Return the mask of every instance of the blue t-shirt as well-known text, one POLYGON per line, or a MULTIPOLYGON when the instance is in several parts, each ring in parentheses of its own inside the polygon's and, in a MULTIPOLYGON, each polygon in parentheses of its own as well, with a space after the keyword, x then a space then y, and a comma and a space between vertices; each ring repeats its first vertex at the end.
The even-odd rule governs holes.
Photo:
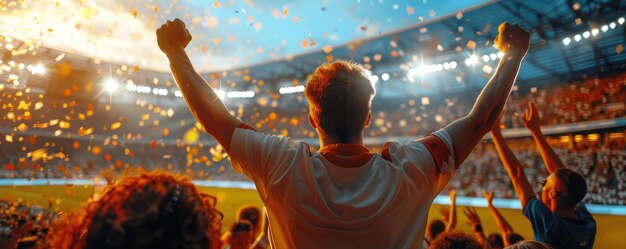
POLYGON ((583 203, 580 203, 575 212, 579 219, 575 219, 560 217, 555 215, 540 201, 534 197, 528 201, 523 212, 532 224, 534 235, 534 240, 547 243, 558 249, 565 248, 570 249, 589 249, 593 248, 595 237, 597 231, 596 227, 596 223, 591 214, 583 203))

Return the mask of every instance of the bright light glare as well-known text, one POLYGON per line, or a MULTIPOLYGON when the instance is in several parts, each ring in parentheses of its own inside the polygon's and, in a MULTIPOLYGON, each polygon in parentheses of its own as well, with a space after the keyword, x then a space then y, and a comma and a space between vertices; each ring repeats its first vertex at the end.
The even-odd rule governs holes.
POLYGON ((226 93, 222 90, 215 90, 215 94, 222 100, 226 97, 226 93))
POLYGON ((383 73, 381 76, 382 80, 385 81, 389 80, 390 77, 388 73, 383 73))
POLYGON ((371 78, 372 83, 377 83, 379 81, 379 77, 376 75, 372 75, 371 78))
POLYGON ((592 29, 591 34, 593 35, 591 36, 596 36, 599 32, 599 30, 597 29, 592 29))
POLYGON ((610 28, 613 29, 616 27, 616 23, 615 22, 611 22, 609 25, 610 28))
POLYGON ((578 34, 574 36, 574 40, 577 42, 581 40, 582 38, 580 34, 578 34))
POLYGON ((569 45, 571 43, 571 39, 568 37, 567 37, 563 39, 563 44, 565 45, 569 45))
POLYGON ((603 25, 601 28, 602 31, 605 32, 609 29, 608 25, 603 25))
POLYGON ((118 89, 119 87, 119 82, 112 78, 108 78, 104 83, 104 87, 107 91, 112 92, 118 89))
POLYGON ((623 17, 622 17, 618 19, 618 22, 620 25, 624 23, 625 22, 625 18, 623 17))
POLYGON ((471 55, 469 59, 468 57, 465 61, 466 65, 470 66, 476 64, 478 61, 478 57, 475 55, 471 55))
POLYGON ((590 35, 590 32, 589 31, 585 31, 583 34, 583 36, 586 40, 590 35))
POLYGON ((453 61, 451 61, 450 64, 450 68, 453 69, 457 67, 457 62, 453 61))
POLYGON ((45 67, 41 64, 37 64, 36 66, 32 67, 32 74, 40 74, 40 75, 45 73, 46 71, 45 67))

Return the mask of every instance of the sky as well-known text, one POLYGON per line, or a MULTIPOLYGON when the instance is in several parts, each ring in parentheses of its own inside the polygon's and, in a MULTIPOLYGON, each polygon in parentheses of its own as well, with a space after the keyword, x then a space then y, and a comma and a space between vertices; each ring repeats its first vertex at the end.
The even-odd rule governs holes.
POLYGON ((175 1, 156 0, 152 1, 120 0, 61 0, 53 1, 31 0, 0 5, 0 35, 6 36, 62 51, 107 61, 159 71, 168 71, 167 60, 157 47, 155 30, 168 19, 181 18, 187 25, 194 38, 187 49, 189 55, 197 70, 203 72, 212 72, 252 66, 256 64, 319 50, 326 46, 334 47, 359 39, 378 36, 448 14, 454 14, 465 8, 486 2, 486 0, 424 0, 402 1, 375 0, 315 1, 272 1, 268 0, 218 1, 205 0, 175 1))

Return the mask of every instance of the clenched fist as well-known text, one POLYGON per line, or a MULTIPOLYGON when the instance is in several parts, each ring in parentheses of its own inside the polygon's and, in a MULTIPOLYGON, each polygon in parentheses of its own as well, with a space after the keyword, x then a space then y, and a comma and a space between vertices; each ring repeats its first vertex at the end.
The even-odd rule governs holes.
POLYGON ((500 51, 505 52, 510 49, 520 49, 525 54, 528 50, 530 42, 530 32, 527 31, 516 25, 509 24, 508 22, 503 22, 498 28, 499 33, 494 42, 496 46, 500 51))
POLYGON ((188 45, 192 38, 189 32, 186 28, 184 22, 177 18, 173 21, 169 20, 164 24, 156 31, 157 37, 157 42, 160 49, 166 54, 176 49, 184 49, 188 45))

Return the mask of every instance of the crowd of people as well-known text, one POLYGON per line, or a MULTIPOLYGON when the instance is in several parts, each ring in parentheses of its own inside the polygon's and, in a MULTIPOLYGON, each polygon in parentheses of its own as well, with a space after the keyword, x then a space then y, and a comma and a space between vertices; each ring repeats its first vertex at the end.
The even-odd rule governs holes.
MULTIPOLYGON (((53 215, 45 210, 38 214, 32 206, 7 202, 3 207, 6 230, 2 245, 7 248, 239 248, 526 248, 593 248, 597 227, 583 200, 588 192, 605 193, 615 197, 615 204, 623 204, 618 188, 623 188, 624 165, 618 161, 624 156, 624 138, 612 140, 610 135, 600 143, 589 140, 587 145, 573 143, 554 149, 539 127, 554 120, 541 120, 534 102, 557 113, 556 123, 591 120, 595 115, 567 116, 558 109, 579 102, 578 110, 597 112, 610 119, 619 108, 611 106, 609 112, 603 106, 624 97, 622 83, 607 87, 584 83, 580 88, 573 87, 562 94, 582 93, 594 97, 590 107, 582 96, 566 97, 564 104, 532 99, 525 108, 517 109, 506 104, 520 66, 529 48, 530 33, 515 25, 502 23, 494 45, 504 53, 501 63, 476 100, 463 105, 454 103, 432 109, 409 103, 397 112, 371 109, 375 91, 368 71, 356 63, 339 60, 320 66, 308 80, 304 95, 309 105, 307 118, 282 117, 274 112, 248 123, 242 112, 231 113, 223 104, 216 93, 193 68, 184 49, 192 39, 183 22, 177 19, 165 23, 157 31, 158 46, 169 59, 172 73, 199 127, 194 127, 211 135, 219 145, 186 145, 180 141, 154 140, 149 143, 130 143, 143 139, 134 134, 113 134, 126 119, 115 117, 114 124, 88 124, 104 130, 103 145, 91 144, 98 138, 85 127, 69 123, 73 116, 51 123, 24 124, 30 120, 45 119, 19 115, 17 131, 26 132, 31 127, 52 126, 83 133, 87 140, 74 140, 69 136, 7 136, 0 147, 9 154, 15 153, 14 141, 32 145, 19 148, 28 155, 3 158, 2 177, 88 177, 98 174, 102 164, 111 172, 101 193, 92 197, 80 210, 53 215), (213 179, 230 168, 254 182, 265 209, 251 206, 242 207, 227 232, 222 234, 222 214, 216 207, 219 200, 209 193, 201 193, 189 179, 213 179), (456 195, 477 195, 482 192, 500 231, 486 236, 475 208, 465 208, 463 212, 474 235, 457 230, 456 195), (532 241, 517 234, 493 204, 494 195, 518 199, 533 231, 532 241), (364 136, 408 136, 430 134, 418 140, 385 143, 376 154, 364 146, 364 136), (452 206, 442 212, 443 220, 427 221, 431 202, 448 187, 452 206), (527 127, 530 131, 535 152, 527 141, 508 143, 501 133, 501 122, 510 127, 527 127), (310 121, 313 131, 294 133, 319 140, 319 149, 285 136, 293 133, 277 123, 299 128, 310 121), (124 174, 125 169, 138 167, 165 169, 169 172, 124 174), (396 113, 435 120, 423 127, 417 117, 405 122, 396 113), (491 133, 494 146, 480 143, 487 133, 491 133), (405 129, 398 129, 387 121, 396 117, 405 129), (573 146, 580 154, 561 156, 573 146), (262 133, 266 128, 285 137, 262 133), (66 156, 74 151, 80 151, 81 157, 66 156), (212 149, 210 158, 200 152, 212 149), (30 245, 25 239, 34 236, 30 245), (521 126, 514 124, 521 117, 521 126)), ((72 114, 84 120, 93 109, 88 108, 72 114)), ((151 111, 166 116, 171 112, 153 107, 151 111)), ((129 119, 144 125, 142 114, 129 119)), ((160 122, 152 122, 151 129, 156 130, 160 122)), ((24 103, 22 111, 32 108, 24 103)), ((164 138, 172 134, 163 130, 164 138)), ((189 129, 172 129, 176 132, 189 129)))

